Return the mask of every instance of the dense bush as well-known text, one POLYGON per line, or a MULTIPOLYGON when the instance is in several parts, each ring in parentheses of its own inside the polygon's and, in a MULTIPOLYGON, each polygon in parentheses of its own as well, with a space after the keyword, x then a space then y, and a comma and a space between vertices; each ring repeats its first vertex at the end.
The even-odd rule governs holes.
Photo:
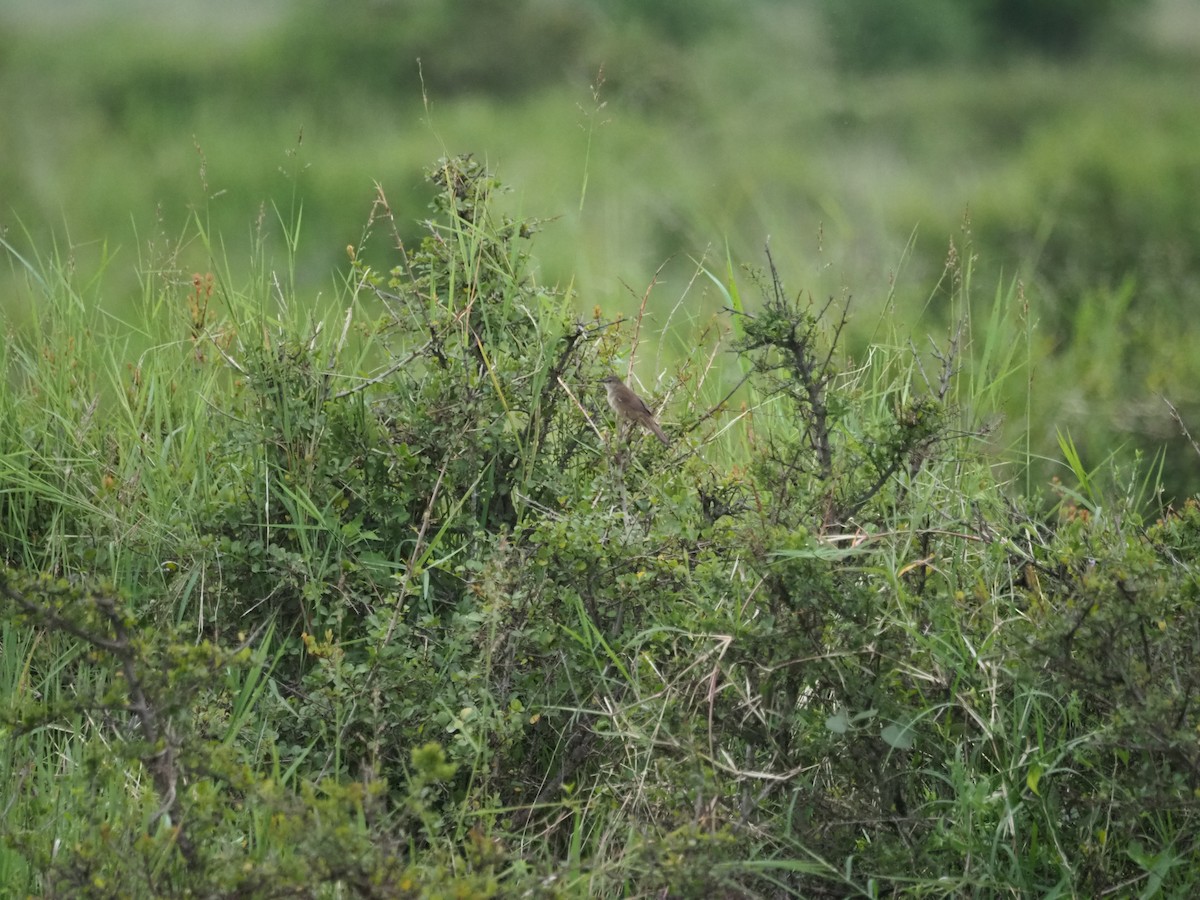
MULTIPOLYGON (((732 393, 702 347, 662 387, 672 448, 612 425, 597 380, 636 354, 645 323, 574 319, 570 297, 538 284, 527 249, 539 223, 501 217, 491 204, 499 184, 476 161, 444 159, 429 174, 439 193, 423 240, 382 273, 352 254, 342 309, 307 308, 267 276, 240 295, 227 281, 197 278, 165 326, 176 333, 133 366, 73 340, 88 329, 53 272, 39 276, 50 297, 45 330, 7 348, 0 505, 0 602, 5 686, 1 879, 8 892, 66 896, 834 896, 1099 893, 1135 886, 1184 894, 1197 885, 1196 550, 1200 508, 1191 503, 1145 524, 1148 479, 1105 497, 1064 441, 1078 478, 1049 522, 1005 494, 983 440, 996 380, 1006 377, 1004 298, 977 349, 965 324, 927 354, 896 340, 851 366, 838 348, 847 311, 788 290, 770 258, 753 308, 727 278, 743 393, 732 393)), ((182 299, 170 281, 149 308, 182 299)))
POLYGON ((1069 55, 1088 48, 1121 11, 1145 5, 1145 0, 954 0, 895 0, 886 4, 865 0, 827 0, 821 6, 842 66, 857 70, 879 70, 915 64, 975 61, 1007 52, 1035 50, 1053 55, 1069 55))
POLYGON ((529 0, 500 4, 479 0, 464 0, 436 5, 410 0, 389 0, 347 8, 327 0, 308 0, 290 10, 289 22, 278 38, 276 61, 290 63, 272 74, 280 80, 278 88, 320 92, 349 78, 362 87, 386 96, 399 96, 402 87, 416 82, 419 64, 426 87, 441 97, 473 92, 507 97, 560 81, 565 73, 586 79, 597 63, 584 58, 590 34, 599 22, 595 11, 583 0, 556 2, 529 0))

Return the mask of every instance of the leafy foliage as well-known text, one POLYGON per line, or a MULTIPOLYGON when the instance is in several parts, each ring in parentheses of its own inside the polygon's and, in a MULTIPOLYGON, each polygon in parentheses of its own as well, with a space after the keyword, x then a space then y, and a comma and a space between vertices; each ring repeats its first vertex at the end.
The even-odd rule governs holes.
MULTIPOLYGON (((240 294, 227 278, 194 280, 168 339, 130 376, 116 356, 12 345, 3 405, 15 425, 5 436, 0 637, 4 642, 4 836, 0 873, 7 891, 56 897, 168 894, 182 896, 763 896, 1105 893, 1133 884, 1183 894, 1197 885, 1196 557, 1200 508, 1191 502, 1146 525, 1154 479, 1136 476, 1107 490, 1064 440, 1075 478, 1050 522, 1005 494, 983 440, 996 381, 1011 372, 1012 350, 991 335, 975 346, 965 323, 925 360, 910 343, 879 343, 855 366, 838 346, 848 311, 789 291, 769 255, 758 308, 736 304, 744 402, 694 359, 679 369, 662 416, 674 448, 615 427, 596 386, 643 332, 622 322, 576 321, 570 296, 539 284, 528 246, 540 225, 498 213, 499 182, 474 159, 442 159, 428 174, 438 193, 419 245, 397 240, 399 264, 380 272, 352 249, 341 308, 305 307, 266 276, 240 294), (744 452, 730 465, 723 436, 736 430, 744 452), (105 441, 90 430, 92 416, 113 411, 105 441)), ((63 303, 44 335, 79 333, 78 307, 63 303)), ((953 281, 967 310, 967 277, 953 281)))
POLYGON ((839 53, 839 62, 848 69, 875 71, 928 62, 963 62, 1014 50, 1035 51, 1064 57, 1087 49, 1122 12, 1146 5, 1145 0, 939 0, 901 0, 883 5, 864 0, 822 3, 822 11, 839 53))

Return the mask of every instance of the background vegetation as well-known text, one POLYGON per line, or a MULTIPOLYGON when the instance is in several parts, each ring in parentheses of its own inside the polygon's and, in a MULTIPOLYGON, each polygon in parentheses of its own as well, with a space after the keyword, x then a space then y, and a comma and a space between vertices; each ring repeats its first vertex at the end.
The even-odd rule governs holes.
POLYGON ((1195 560, 1194 448, 1179 432, 1196 411, 1190 299, 1196 289, 1189 4, 1036 4, 896 4, 877 31, 850 4, 530 3, 379 4, 333 15, 325 3, 160 14, 159 6, 23 5, 5 15, 0 183, 8 208, 0 505, 4 816, 0 881, 10 893, 55 896, 613 895, 1192 894, 1196 880, 1195 560), (677 443, 669 450, 613 430, 595 380, 634 367, 677 443))
MULTIPOLYGON (((1194 344, 1197 255, 1194 84, 1200 28, 1187 0, 1029 3, 1018 0, 889 4, 886 15, 872 3, 624 3, 617 0, 525 0, 515 4, 374 2, 332 12, 330 4, 147 4, 124 0, 101 6, 80 0, 55 4, 13 3, 0 16, 6 50, 0 58, 0 220, 23 256, 58 254, 88 272, 107 267, 103 304, 119 316, 130 301, 140 263, 184 272, 206 269, 203 246, 180 242, 193 213, 231 248, 260 233, 272 253, 282 252, 284 219, 303 206, 297 284, 324 293, 348 243, 385 268, 391 252, 386 229, 364 229, 380 183, 394 207, 394 226, 412 239, 429 198, 420 170, 439 156, 474 151, 517 188, 510 210, 557 219, 538 247, 542 281, 574 287, 582 307, 629 313, 657 268, 666 264, 650 308, 660 317, 685 291, 695 257, 758 260, 764 242, 818 294, 853 293, 858 299, 848 344, 861 352, 884 304, 901 322, 938 332, 947 327, 945 292, 932 289, 968 221, 981 279, 996 285, 1022 280, 1037 332, 1031 444, 1037 456, 1056 456, 1055 430, 1071 430, 1086 461, 1098 464, 1113 447, 1153 454, 1167 446, 1166 489, 1177 500, 1197 489, 1189 449, 1160 394, 1193 422, 1200 412, 1194 344)), ((696 328, 724 301, 713 291, 691 290, 686 308, 696 328)), ((25 304, 8 269, 0 277, 0 303, 20 320, 25 304)), ((1026 396, 1018 390, 1003 405, 1010 419, 1024 422, 1026 396)), ((1023 484, 1030 491, 1054 474, 1046 463, 1023 484)), ((1000 432, 1001 447, 1025 440, 1021 426, 1000 432)))

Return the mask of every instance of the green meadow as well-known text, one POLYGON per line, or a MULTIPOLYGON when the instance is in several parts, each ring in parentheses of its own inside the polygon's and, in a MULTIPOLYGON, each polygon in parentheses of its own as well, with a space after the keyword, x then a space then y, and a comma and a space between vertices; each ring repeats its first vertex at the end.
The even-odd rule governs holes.
POLYGON ((1200 466, 1199 194, 1200 17, 1188 0, 679 1, 611 0, 206 4, 16 0, 0 13, 0 369, 0 895, 59 897, 451 897, 1192 896, 1200 879, 1200 718, 1195 710, 1200 466), (613 420, 599 379, 617 372, 656 410, 672 445, 613 420))

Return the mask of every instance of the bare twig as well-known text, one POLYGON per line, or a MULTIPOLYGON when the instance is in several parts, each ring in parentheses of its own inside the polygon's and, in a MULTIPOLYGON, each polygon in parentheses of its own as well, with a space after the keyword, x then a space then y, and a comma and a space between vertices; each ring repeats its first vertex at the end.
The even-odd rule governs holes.
POLYGON ((1172 418, 1179 427, 1183 435, 1189 442, 1195 451, 1200 455, 1200 446, 1191 434, 1184 422, 1181 415, 1173 404, 1164 396, 1160 395, 1170 412, 1172 418))

